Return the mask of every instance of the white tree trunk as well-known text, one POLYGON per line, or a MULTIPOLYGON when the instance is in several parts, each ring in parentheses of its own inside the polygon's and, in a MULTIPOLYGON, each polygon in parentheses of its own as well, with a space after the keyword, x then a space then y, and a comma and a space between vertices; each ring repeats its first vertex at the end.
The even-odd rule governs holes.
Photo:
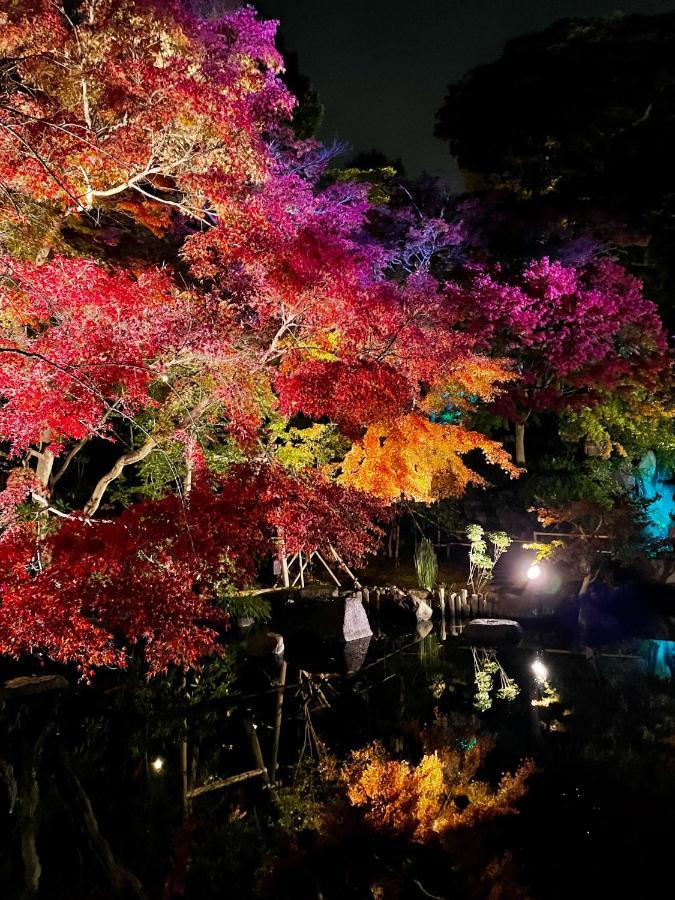
POLYGON ((525 465, 526 461, 525 452, 525 423, 515 422, 515 460, 518 465, 525 465))

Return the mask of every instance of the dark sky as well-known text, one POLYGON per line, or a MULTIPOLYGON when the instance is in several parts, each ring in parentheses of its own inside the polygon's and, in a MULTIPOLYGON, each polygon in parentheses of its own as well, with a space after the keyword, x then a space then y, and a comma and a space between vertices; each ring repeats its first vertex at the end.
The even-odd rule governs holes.
POLYGON ((424 169, 447 178, 458 189, 461 185, 460 177, 444 143, 433 137, 435 112, 442 102, 447 84, 458 79, 474 66, 497 58, 505 41, 520 34, 541 29, 562 17, 610 15, 615 12, 651 14, 675 9, 675 0, 480 0, 262 0, 254 0, 264 17, 279 19, 287 48, 298 52, 300 71, 310 77, 326 108, 322 138, 337 137, 350 143, 355 151, 379 148, 392 158, 401 157, 409 174, 414 175, 424 169))

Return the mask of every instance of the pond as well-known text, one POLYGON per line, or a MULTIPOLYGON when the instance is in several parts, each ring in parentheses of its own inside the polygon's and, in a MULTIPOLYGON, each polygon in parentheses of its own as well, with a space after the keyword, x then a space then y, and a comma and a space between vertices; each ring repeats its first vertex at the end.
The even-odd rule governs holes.
POLYGON ((523 642, 494 654, 463 642, 461 625, 437 620, 410 632, 374 628, 374 636, 342 647, 289 646, 285 658, 249 656, 250 636, 231 640, 226 656, 196 677, 173 676, 153 681, 102 674, 95 682, 23 696, 4 691, 0 761, 4 782, 0 897, 21 897, 28 879, 45 898, 180 897, 197 900, 226 897, 361 898, 484 898, 650 897, 665 882, 675 823, 675 694, 672 685, 675 643, 633 637, 589 648, 551 618, 526 622, 523 642), (431 792, 437 758, 463 769, 462 778, 431 792), (525 760, 533 760, 510 795, 496 795, 503 772, 517 773, 525 760), (366 747, 371 755, 356 762, 352 752, 366 747), (477 686, 477 667, 493 684, 477 686))

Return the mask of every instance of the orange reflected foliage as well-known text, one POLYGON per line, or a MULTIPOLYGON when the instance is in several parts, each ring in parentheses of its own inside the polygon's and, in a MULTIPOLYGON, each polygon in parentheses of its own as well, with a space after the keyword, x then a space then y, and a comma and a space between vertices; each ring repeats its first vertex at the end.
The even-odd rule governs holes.
POLYGON ((481 450, 487 461, 499 466, 513 478, 518 477, 522 470, 513 465, 510 456, 499 443, 460 425, 437 424, 417 414, 409 414, 391 422, 372 425, 368 428, 362 440, 355 443, 343 461, 339 481, 390 502, 405 498, 420 502, 432 502, 441 498, 460 495, 469 484, 486 485, 485 479, 466 465, 461 456, 475 449, 481 450))
POLYGON ((422 841, 435 834, 440 835, 460 827, 475 825, 497 816, 518 812, 514 805, 527 791, 526 782, 536 769, 532 760, 527 760, 513 773, 505 773, 495 787, 477 778, 476 773, 493 744, 490 738, 480 737, 469 751, 446 745, 433 746, 433 739, 427 734, 424 756, 416 767, 407 761, 391 759, 378 741, 354 753, 338 774, 352 806, 360 809, 367 824, 376 829, 383 829, 413 840, 422 841))

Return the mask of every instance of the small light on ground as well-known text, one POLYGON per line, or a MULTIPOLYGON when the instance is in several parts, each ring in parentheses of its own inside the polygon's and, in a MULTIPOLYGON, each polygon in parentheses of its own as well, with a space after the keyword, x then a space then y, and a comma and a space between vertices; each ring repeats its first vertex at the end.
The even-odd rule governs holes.
POLYGON ((543 682, 547 680, 548 676, 548 670, 545 664, 541 659, 538 658, 533 661, 531 665, 531 669, 534 675, 537 680, 543 682))
POLYGON ((537 578, 541 575, 541 567, 537 564, 532 564, 527 571, 527 575, 528 579, 533 580, 537 578))
POLYGON ((162 772, 164 767, 164 759, 158 756, 153 759, 150 764, 154 772, 158 774, 162 772))

